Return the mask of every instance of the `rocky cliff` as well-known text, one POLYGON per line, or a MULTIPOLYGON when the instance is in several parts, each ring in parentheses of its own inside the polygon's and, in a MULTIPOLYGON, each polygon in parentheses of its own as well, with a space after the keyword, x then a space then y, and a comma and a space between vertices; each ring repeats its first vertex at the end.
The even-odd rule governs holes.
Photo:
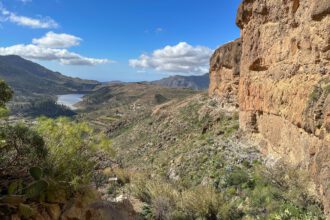
POLYGON ((211 61, 211 72, 210 95, 216 94, 222 98, 227 97, 228 92, 225 88, 234 84, 239 80, 237 101, 240 111, 240 125, 241 129, 263 140, 261 148, 265 154, 283 158, 291 163, 309 171, 315 183, 315 189, 324 203, 325 209, 329 216, 330 206, 330 64, 330 0, 276 0, 272 1, 260 0, 244 0, 238 9, 237 24, 241 28, 242 50, 241 56, 236 52, 236 48, 227 45, 217 50, 211 61), (239 78, 235 77, 227 81, 228 69, 233 70, 224 65, 228 59, 233 61, 232 54, 238 55, 240 62, 239 78), (222 50, 227 51, 224 57, 219 55, 222 50))
POLYGON ((218 97, 225 108, 229 108, 233 110, 237 110, 239 105, 238 104, 238 88, 240 76, 240 68, 241 46, 241 39, 236 40, 228 43, 216 50, 210 61, 210 78, 209 95, 214 97, 218 97))

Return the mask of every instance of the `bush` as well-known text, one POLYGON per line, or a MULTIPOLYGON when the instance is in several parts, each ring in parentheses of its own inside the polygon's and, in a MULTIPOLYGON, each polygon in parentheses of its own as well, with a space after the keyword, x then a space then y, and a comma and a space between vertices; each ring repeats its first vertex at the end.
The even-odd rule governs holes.
MULTIPOLYGON (((10 126, 4 123, 5 125, 0 126, 0 213, 0 219, 5 219, 13 214, 18 214, 21 219, 29 219, 35 217, 35 208, 39 210, 47 209, 43 202, 64 204, 68 202, 68 198, 73 196, 73 193, 83 198, 82 202, 95 200, 97 196, 94 190, 83 185, 91 183, 91 178, 96 162, 95 153, 101 153, 111 157, 114 153, 111 147, 111 142, 101 133, 97 133, 85 123, 76 123, 66 118, 60 118, 56 120, 44 118, 39 120, 36 130, 21 124, 10 126)), ((0 80, 0 111, 1 117, 6 103, 11 97, 12 93, 8 86, 0 80)))
POLYGON ((209 219, 217 219, 217 215, 219 214, 219 211, 225 202, 222 195, 216 191, 213 187, 205 186, 199 186, 183 192, 182 195, 182 199, 181 206, 185 213, 189 214, 189 213, 193 214, 194 218, 209 219))
POLYGON ((1 167, 5 168, 7 173, 14 174, 15 170, 17 171, 28 168, 28 167, 43 164, 47 155, 47 150, 44 142, 41 136, 36 132, 21 124, 13 126, 5 126, 0 128, 0 140, 2 140, 0 144, 0 163, 1 167))
POLYGON ((271 214, 269 218, 271 220, 289 220, 293 219, 306 220, 319 220, 326 219, 322 217, 323 214, 319 212, 311 212, 307 210, 304 210, 304 211, 298 207, 290 203, 284 203, 279 209, 279 210, 274 213, 271 214))
POLYGON ((248 173, 243 170, 244 169, 238 168, 234 168, 234 170, 227 173, 225 177, 225 186, 238 186, 244 183, 247 183, 249 180, 250 179, 248 173))
POLYGON ((11 100, 12 96, 13 96, 13 92, 9 86, 2 80, 0 80, 0 118, 6 116, 8 112, 6 107, 6 103, 11 100))
POLYGON ((255 162, 248 165, 244 164, 235 166, 224 166, 218 168, 220 184, 200 185, 194 187, 188 186, 184 187, 180 181, 173 183, 167 180, 161 179, 150 179, 150 175, 136 174, 131 176, 131 188, 134 196, 148 204, 150 213, 147 215, 152 219, 171 219, 175 220, 196 219, 214 220, 219 219, 298 219, 324 219, 322 206, 305 192, 308 185, 308 180, 303 172, 290 168, 290 166, 280 163, 271 169, 267 168, 261 164, 255 162))
POLYGON ((91 182, 93 172, 96 162, 93 157, 97 151, 101 151, 109 156, 113 156, 113 151, 111 147, 111 142, 102 133, 97 134, 85 123, 77 123, 67 118, 59 118, 55 120, 45 118, 41 118, 38 122, 37 129, 39 133, 43 136, 48 150, 49 152, 47 160, 49 162, 46 168, 48 175, 58 181, 63 181, 68 183, 72 186, 76 187, 82 184, 87 184, 91 182))
POLYGON ((173 204, 173 201, 166 197, 156 197, 155 199, 154 197, 152 204, 153 216, 158 220, 172 220, 171 215, 171 214, 175 208, 175 204, 173 204))
POLYGON ((131 175, 133 175, 128 170, 120 168, 115 168, 113 172, 116 177, 118 178, 118 182, 120 185, 124 185, 130 183, 131 179, 131 175))

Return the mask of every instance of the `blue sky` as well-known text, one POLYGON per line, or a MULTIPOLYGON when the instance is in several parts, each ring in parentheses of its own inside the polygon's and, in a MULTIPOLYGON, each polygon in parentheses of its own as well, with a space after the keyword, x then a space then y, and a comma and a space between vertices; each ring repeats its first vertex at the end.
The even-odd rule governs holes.
POLYGON ((197 75, 207 71, 208 60, 213 51, 220 45, 239 37, 239 30, 235 24, 236 13, 240 0, 225 1, 221 0, 46 0, 0 0, 0 55, 16 54, 37 62, 53 70, 72 76, 103 81, 117 80, 128 81, 154 80, 170 75, 197 75))

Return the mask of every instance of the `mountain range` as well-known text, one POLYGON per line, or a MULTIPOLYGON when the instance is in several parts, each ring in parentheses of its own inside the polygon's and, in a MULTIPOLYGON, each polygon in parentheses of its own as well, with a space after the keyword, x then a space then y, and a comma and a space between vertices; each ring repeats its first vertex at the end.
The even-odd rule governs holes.
POLYGON ((10 55, 8 56, 0 56, 0 78, 6 81, 13 89, 15 91, 16 95, 31 96, 38 94, 53 95, 65 94, 70 93, 81 93, 86 92, 91 90, 101 83, 90 80, 82 80, 82 79, 65 76, 57 72, 52 71, 40 65, 33 62, 14 55, 10 55))
MULTIPOLYGON (((0 79, 4 80, 12 87, 15 92, 16 96, 20 96, 29 97, 37 95, 48 95, 52 96, 57 95, 73 93, 87 93, 91 91, 102 84, 100 82, 92 80, 85 80, 78 78, 69 77, 57 72, 52 71, 38 64, 15 55, 11 55, 7 56, 0 56, 0 79)), ((205 74, 201 76, 172 76, 159 80, 150 82, 149 84, 172 88, 189 88, 195 90, 204 90, 208 88, 209 80, 209 74, 205 74)), ((124 82, 116 82, 115 84, 120 83, 125 84, 124 82)))
POLYGON ((209 77, 209 73, 206 73, 206 74, 198 76, 179 76, 181 75, 172 76, 155 81, 151 82, 151 84, 159 85, 172 88, 190 88, 196 90, 205 90, 208 88, 210 80, 209 77))

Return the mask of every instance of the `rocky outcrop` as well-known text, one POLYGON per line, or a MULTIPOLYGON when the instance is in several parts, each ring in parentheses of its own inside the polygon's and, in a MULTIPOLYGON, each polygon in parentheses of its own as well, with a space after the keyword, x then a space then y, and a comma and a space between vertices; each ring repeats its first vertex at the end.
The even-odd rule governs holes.
MULTIPOLYGON (((329 216, 330 212, 330 13, 330 0, 276 0, 272 1, 260 0, 244 0, 238 9, 237 24, 241 28, 242 52, 240 59, 240 68, 238 96, 238 102, 240 110, 240 125, 241 129, 262 139, 264 144, 260 149, 266 154, 283 158, 295 165, 308 170, 315 182, 315 189, 324 203, 325 209, 329 216)), ((224 81, 215 74, 217 65, 221 65, 221 60, 211 60, 211 77, 210 92, 212 96, 214 89, 224 81)), ((219 97, 227 96, 227 92, 218 90, 219 97)), ((231 82, 222 83, 222 86, 237 82, 237 77, 231 82)), ((233 51, 226 54, 236 53, 233 51)))
POLYGON ((303 0, 280 1, 246 0, 240 6, 237 18, 237 23, 241 29, 241 36, 243 40, 241 62, 241 71, 239 91, 240 119, 240 126, 244 130, 260 134, 268 142, 263 148, 266 154, 271 154, 286 158, 291 163, 307 169, 314 178, 317 190, 325 205, 326 210, 329 211, 330 191, 329 187, 330 177, 330 123, 330 72, 329 68, 330 30, 329 1, 303 0))
POLYGON ((219 98, 223 106, 228 109, 237 110, 238 108, 238 89, 240 73, 240 67, 241 45, 241 41, 242 40, 238 39, 234 41, 226 44, 216 50, 210 61, 210 78, 209 95, 214 96, 219 98))
POLYGON ((92 188, 86 187, 88 188, 83 189, 81 193, 78 193, 68 200, 67 200, 60 195, 59 191, 57 191, 54 198, 59 197, 54 200, 41 202, 35 201, 25 201, 23 202, 20 196, 8 196, 9 199, 7 203, 0 203, 0 219, 9 220, 33 219, 34 220, 103 220, 101 219, 110 220, 139 220, 141 219, 137 214, 130 200, 126 198, 116 201, 109 201, 101 199, 99 192, 92 188))

